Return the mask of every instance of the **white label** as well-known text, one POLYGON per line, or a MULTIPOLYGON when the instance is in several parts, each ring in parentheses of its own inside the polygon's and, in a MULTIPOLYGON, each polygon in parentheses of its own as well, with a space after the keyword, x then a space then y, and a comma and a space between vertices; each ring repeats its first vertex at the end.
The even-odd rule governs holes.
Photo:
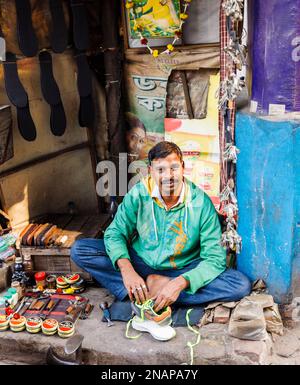
POLYGON ((285 113, 285 105, 283 104, 269 104, 269 115, 281 115, 285 113))
POLYGON ((258 102, 253 100, 251 100, 250 107, 250 113, 256 113, 257 111, 258 106, 258 102))

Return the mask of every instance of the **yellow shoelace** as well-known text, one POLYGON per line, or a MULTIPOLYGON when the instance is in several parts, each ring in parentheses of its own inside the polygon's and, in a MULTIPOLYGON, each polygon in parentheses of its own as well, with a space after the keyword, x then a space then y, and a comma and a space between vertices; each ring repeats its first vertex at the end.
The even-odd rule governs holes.
MULTIPOLYGON (((145 318, 144 314, 146 312, 144 311, 151 310, 153 305, 153 301, 150 299, 149 299, 143 303, 141 307, 141 318, 143 322, 145 318)), ((128 322, 126 328, 126 334, 125 334, 127 338, 132 339, 136 339, 140 337, 141 335, 141 333, 135 336, 129 336, 129 329, 133 319, 133 316, 128 322)))
MULTIPOLYGON (((190 363, 189 365, 193 365, 194 359, 194 347, 200 343, 200 340, 201 336, 199 331, 194 329, 190 324, 190 318, 189 316, 191 312, 194 309, 189 309, 186 314, 186 320, 188 329, 190 330, 197 335, 197 338, 195 343, 193 343, 190 341, 187 342, 187 345, 190 349, 190 363)), ((187 365, 189 364, 187 363, 183 363, 183 365, 187 365)))
MULTIPOLYGON (((190 330, 197 335, 197 340, 193 343, 190 341, 187 342, 187 346, 189 347, 190 351, 190 361, 189 365, 193 365, 194 359, 194 347, 198 345, 200 342, 201 336, 199 331, 193 328, 190 324, 190 314, 193 309, 189 309, 186 314, 186 320, 188 329, 190 330)), ((153 304, 152 300, 147 300, 143 305, 142 303, 141 312, 141 319, 143 320, 145 319, 144 314, 146 310, 151 310, 153 305, 153 304)), ((129 329, 133 319, 133 316, 128 322, 126 328, 126 337, 129 339, 136 339, 140 337, 141 333, 135 336, 130 336, 129 333, 129 329)), ((184 365, 188 365, 188 363, 183 363, 184 365)))

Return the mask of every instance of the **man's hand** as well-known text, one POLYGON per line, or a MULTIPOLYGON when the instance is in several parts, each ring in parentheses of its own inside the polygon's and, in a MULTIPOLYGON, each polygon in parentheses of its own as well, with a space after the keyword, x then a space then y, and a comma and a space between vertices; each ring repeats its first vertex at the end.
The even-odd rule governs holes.
POLYGON ((138 275, 135 271, 131 263, 128 259, 118 259, 117 263, 122 275, 124 285, 128 292, 129 297, 131 301, 137 300, 135 301, 139 304, 145 302, 149 298, 149 294, 148 289, 143 278, 138 275))
POLYGON ((157 312, 165 307, 170 305, 176 301, 180 294, 182 290, 183 290, 189 286, 189 281, 187 281, 184 277, 180 276, 176 278, 169 281, 160 291, 154 299, 155 299, 154 310, 157 312))

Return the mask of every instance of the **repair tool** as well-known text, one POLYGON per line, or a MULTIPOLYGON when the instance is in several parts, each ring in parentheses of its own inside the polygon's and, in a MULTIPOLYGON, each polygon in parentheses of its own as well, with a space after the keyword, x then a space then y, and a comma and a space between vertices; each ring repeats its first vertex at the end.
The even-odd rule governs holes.
POLYGON ((28 299, 26 299, 26 300, 22 306, 22 307, 18 312, 19 315, 23 315, 29 308, 31 305, 33 301, 34 300, 30 297, 23 297, 28 299))
POLYGON ((82 311, 82 306, 79 305, 75 307, 65 316, 64 320, 66 321, 70 321, 74 323, 77 319, 82 311))
POLYGON ((94 307, 95 306, 89 303, 87 303, 87 304, 83 310, 79 318, 83 320, 88 318, 92 311, 94 307))
POLYGON ((21 298, 13 309, 14 312, 18 313, 19 311, 22 307, 27 298, 28 298, 30 297, 25 297, 27 296, 23 297, 22 300, 21 298))
POLYGON ((37 316, 41 318, 45 315, 43 315, 43 310, 44 310, 51 300, 51 298, 49 298, 44 301, 40 301, 44 303, 43 304, 40 308, 40 310, 39 308, 40 312, 37 316))
POLYGON ((52 299, 51 299, 49 303, 47 304, 46 308, 47 312, 41 316, 42 319, 46 319, 55 308, 61 300, 62 299, 57 299, 56 301, 52 299))
POLYGON ((104 302, 99 305, 99 307, 102 309, 104 317, 107 320, 108 324, 107 326, 110 327, 114 325, 114 324, 111 320, 110 312, 109 310, 108 303, 106 302, 104 302))

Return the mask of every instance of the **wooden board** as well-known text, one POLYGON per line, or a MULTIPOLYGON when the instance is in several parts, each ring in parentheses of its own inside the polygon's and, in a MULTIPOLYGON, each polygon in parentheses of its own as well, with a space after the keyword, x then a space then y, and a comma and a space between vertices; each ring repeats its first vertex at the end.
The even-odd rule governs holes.
POLYGON ((62 245, 65 247, 69 249, 81 233, 81 229, 85 223, 89 218, 88 216, 74 216, 72 219, 64 229, 62 235, 63 235, 68 237, 67 241, 62 245))
POLYGON ((32 223, 40 223, 38 224, 47 223, 52 223, 56 225, 61 228, 65 228, 72 219, 73 217, 73 215, 69 214, 44 214, 37 217, 30 221, 32 223))
POLYGON ((101 215, 94 216, 90 216, 88 220, 86 222, 81 229, 82 234, 80 235, 79 235, 78 239, 85 238, 97 238, 102 231, 105 224, 109 218, 109 214, 103 214, 100 216, 101 215))

